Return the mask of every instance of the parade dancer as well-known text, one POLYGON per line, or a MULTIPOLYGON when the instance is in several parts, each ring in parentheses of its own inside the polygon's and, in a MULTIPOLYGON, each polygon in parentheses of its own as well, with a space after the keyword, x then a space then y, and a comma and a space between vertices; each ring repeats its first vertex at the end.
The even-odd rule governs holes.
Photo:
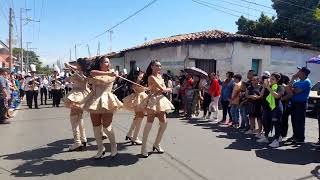
POLYGON ((130 140, 132 143, 132 145, 141 145, 142 141, 138 139, 138 135, 140 131, 142 121, 144 117, 144 111, 146 110, 139 105, 146 99, 148 95, 145 92, 146 88, 142 86, 139 86, 143 77, 144 73, 137 67, 133 68, 129 74, 128 79, 138 84, 132 84, 132 90, 135 92, 128 96, 123 99, 123 105, 127 110, 135 112, 135 115, 132 123, 125 139, 126 140, 130 140))
POLYGON ((72 84, 73 88, 71 92, 67 95, 64 101, 64 104, 66 108, 70 108, 70 121, 73 133, 74 140, 74 144, 69 147, 69 151, 82 151, 85 146, 86 148, 87 140, 85 132, 84 124, 82 116, 83 116, 83 101, 88 94, 89 94, 90 90, 87 83, 87 78, 83 75, 82 71, 83 67, 82 65, 84 60, 86 59, 79 58, 77 61, 77 65, 75 66, 65 63, 65 67, 75 72, 65 80, 71 84, 72 84))
POLYGON ((147 99, 141 104, 146 108, 147 112, 147 122, 144 129, 143 136, 142 144, 141 153, 144 158, 148 157, 147 144, 148 136, 153 124, 155 117, 158 117, 160 124, 158 131, 157 136, 153 145, 153 151, 157 151, 159 153, 164 153, 164 150, 160 146, 160 142, 167 126, 166 112, 170 111, 175 108, 170 101, 162 94, 168 92, 172 93, 172 89, 166 87, 163 79, 160 74, 161 68, 161 63, 157 60, 153 60, 149 65, 143 78, 143 84, 148 85, 150 92, 147 99))
POLYGON ((94 158, 99 159, 103 158, 105 152, 105 148, 103 144, 102 139, 101 126, 103 126, 104 131, 107 135, 110 141, 111 149, 111 158, 116 157, 117 153, 117 146, 113 129, 111 124, 113 117, 113 113, 117 110, 122 107, 122 103, 112 92, 113 84, 116 78, 116 73, 112 72, 110 68, 111 66, 110 62, 108 58, 104 56, 95 59, 95 64, 90 71, 91 78, 88 79, 88 83, 92 84, 92 89, 85 101, 84 109, 89 112, 93 126, 94 135, 98 146, 98 151, 94 158))

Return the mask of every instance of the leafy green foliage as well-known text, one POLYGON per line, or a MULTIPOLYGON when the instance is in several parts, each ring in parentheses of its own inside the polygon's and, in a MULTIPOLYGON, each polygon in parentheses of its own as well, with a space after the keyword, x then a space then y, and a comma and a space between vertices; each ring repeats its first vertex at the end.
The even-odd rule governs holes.
MULTIPOLYGON (((36 65, 37 71, 40 74, 44 74, 48 75, 48 74, 52 73, 52 69, 48 66, 44 66, 41 60, 40 60, 38 55, 33 51, 27 51, 23 50, 24 54, 24 60, 23 58, 24 63, 26 63, 28 59, 29 64, 32 64, 36 65), (26 57, 28 56, 28 58, 26 57)), ((21 49, 19 48, 13 48, 13 55, 16 57, 20 57, 20 53, 21 49)))
POLYGON ((275 37, 292 40, 304 43, 312 44, 315 46, 320 46, 320 17, 319 0, 289 0, 291 1, 283 0, 272 0, 273 4, 272 6, 275 10, 278 16, 274 17, 269 17, 262 13, 259 19, 255 20, 251 20, 246 18, 242 16, 238 19, 236 23, 238 26, 238 33, 243 34, 262 37, 275 37))

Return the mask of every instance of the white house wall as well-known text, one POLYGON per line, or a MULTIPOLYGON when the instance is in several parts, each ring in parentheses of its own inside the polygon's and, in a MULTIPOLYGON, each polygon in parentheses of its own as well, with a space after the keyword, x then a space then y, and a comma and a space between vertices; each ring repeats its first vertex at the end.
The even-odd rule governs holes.
POLYGON ((110 60, 112 65, 112 69, 113 67, 115 70, 116 66, 119 66, 121 72, 124 68, 124 64, 125 66, 124 62, 125 64, 124 57, 119 57, 117 58, 111 58, 110 60))
MULTIPOLYGON (((306 61, 312 57, 317 56, 320 54, 320 52, 316 51, 295 48, 285 47, 281 47, 273 46, 271 49, 271 60, 270 65, 265 69, 274 72, 280 72, 290 76, 297 72, 297 66, 301 67, 306 66, 306 61)), ((309 67, 311 71, 310 78, 313 81, 320 81, 320 65, 310 64, 308 64, 308 68, 309 67)))
POLYGON ((271 50, 271 46, 267 45, 260 45, 249 43, 235 42, 234 45, 235 47, 232 60, 232 70, 233 72, 241 74, 244 78, 245 79, 246 78, 246 74, 252 67, 252 59, 261 59, 260 70, 261 71, 256 73, 261 74, 264 68, 268 66, 270 64, 271 50))
POLYGON ((234 47, 233 43, 213 43, 209 44, 204 44, 190 45, 189 48, 189 57, 190 61, 189 64, 190 66, 195 65, 194 60, 195 59, 216 60, 216 65, 217 73, 218 71, 223 79, 225 76, 225 72, 232 70, 231 60, 233 51, 234 51, 234 47))
MULTIPOLYGON (((126 52, 124 54, 125 67, 128 69, 130 66, 130 61, 136 61, 138 66, 145 70, 151 60, 157 59, 162 62, 163 72, 170 70, 176 73, 181 69, 187 66, 195 66, 195 59, 203 59, 216 60, 217 64, 216 69, 220 72, 221 78, 225 78, 225 73, 228 71, 232 71, 236 73, 240 73, 246 80, 246 72, 252 68, 252 59, 261 59, 260 68, 258 74, 261 75, 263 71, 280 72, 289 75, 291 75, 297 71, 296 66, 305 66, 305 61, 309 58, 320 54, 320 52, 311 50, 302 49, 287 47, 283 47, 267 45, 260 45, 251 43, 235 42, 230 42, 230 43, 192 44, 161 48, 155 48, 151 49, 149 48, 126 52)), ((320 73, 319 69, 320 65, 312 65, 308 65, 312 71, 311 78, 314 81, 319 81, 320 73)))
POLYGON ((143 49, 132 51, 126 52, 125 55, 125 67, 128 68, 130 67, 130 61, 136 61, 137 64, 141 69, 146 70, 146 69, 149 64, 151 60, 155 60, 156 59, 161 61, 162 65, 163 72, 167 71, 165 70, 170 70, 176 73, 180 70, 184 68, 184 61, 186 57, 187 53, 187 47, 185 46, 176 46, 178 47, 174 47, 156 48, 151 50, 150 48, 143 49))
POLYGON ((146 70, 147 67, 150 61, 151 57, 151 53, 149 48, 144 48, 146 49, 141 49, 133 51, 126 52, 124 56, 125 64, 125 68, 127 68, 129 72, 130 70, 129 71, 130 66, 130 61, 136 61, 137 64, 141 69, 146 70))

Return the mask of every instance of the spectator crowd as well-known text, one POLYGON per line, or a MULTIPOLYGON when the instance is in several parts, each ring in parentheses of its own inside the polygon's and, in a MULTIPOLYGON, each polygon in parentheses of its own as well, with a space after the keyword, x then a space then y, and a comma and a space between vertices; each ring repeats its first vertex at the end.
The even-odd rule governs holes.
MULTIPOLYGON (((234 128, 248 135, 257 137, 257 143, 264 143, 273 148, 277 148, 284 143, 288 143, 296 145, 302 145, 305 141, 305 127, 306 113, 309 95, 312 85, 308 77, 311 72, 307 67, 298 68, 297 73, 290 77, 280 73, 271 73, 266 71, 259 77, 254 70, 249 70, 246 79, 239 74, 232 72, 226 72, 226 79, 221 79, 219 74, 212 73, 207 77, 189 74, 182 70, 179 76, 175 76, 169 71, 163 75, 166 85, 173 88, 173 93, 166 96, 172 101, 175 106, 175 113, 180 115, 188 119, 204 119, 234 128), (293 134, 291 137, 287 137, 289 126, 289 118, 290 116, 293 134), (203 114, 199 114, 202 109, 203 114)), ((319 142, 312 144, 320 150, 320 131, 319 133, 319 142)), ((318 116, 319 126, 320 121, 318 116)))

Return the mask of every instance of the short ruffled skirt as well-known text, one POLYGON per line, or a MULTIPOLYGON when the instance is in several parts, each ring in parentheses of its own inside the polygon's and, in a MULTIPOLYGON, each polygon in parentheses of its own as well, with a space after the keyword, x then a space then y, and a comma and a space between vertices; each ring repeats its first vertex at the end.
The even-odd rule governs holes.
POLYGON ((137 112, 141 112, 145 111, 145 108, 142 106, 139 105, 149 96, 144 92, 139 92, 141 93, 133 93, 129 95, 123 99, 123 107, 128 110, 131 111, 137 112))
POLYGON ((161 112, 165 112, 169 113, 173 111, 174 109, 174 105, 162 94, 153 94, 151 95, 150 95, 142 102, 140 106, 143 106, 145 109, 154 111, 156 113, 161 112))
POLYGON ((98 98, 94 93, 95 92, 91 92, 84 101, 85 101, 83 110, 90 112, 88 113, 95 113, 99 114, 108 113, 112 113, 116 111, 122 107, 123 105, 122 103, 113 93, 109 92, 105 92, 101 94, 98 98))
POLYGON ((64 102, 64 104, 66 108, 77 108, 82 109, 84 105, 83 102, 83 101, 87 96, 89 93, 89 91, 88 90, 74 89, 65 97, 64 102))

